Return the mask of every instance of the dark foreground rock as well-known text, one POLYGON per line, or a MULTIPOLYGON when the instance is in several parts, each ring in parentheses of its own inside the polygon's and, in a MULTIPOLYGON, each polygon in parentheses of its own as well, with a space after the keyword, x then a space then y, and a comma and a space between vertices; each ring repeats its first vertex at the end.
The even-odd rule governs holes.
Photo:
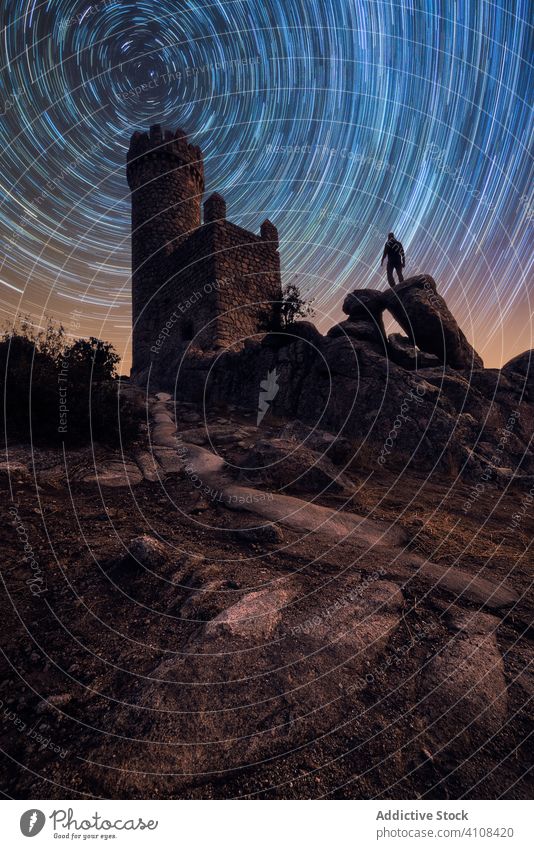
POLYGON ((406 333, 410 341, 420 349, 437 357, 439 361, 455 369, 483 369, 483 361, 467 340, 443 298, 437 291, 436 283, 430 275, 420 275, 407 280, 386 293, 385 304, 406 333))
POLYGON ((304 444, 295 444, 293 440, 272 439, 257 441, 242 462, 241 477, 246 480, 260 482, 272 489, 290 492, 338 493, 351 491, 352 483, 334 463, 322 454, 309 448, 304 444))
MULTIPOLYGON (((443 482, 438 475, 380 474, 359 479, 345 471, 354 484, 351 497, 327 495, 321 504, 315 491, 291 497, 226 479, 230 471, 221 456, 186 440, 189 431, 198 439, 197 421, 178 431, 187 449, 187 473, 105 488, 88 484, 84 477, 64 480, 72 462, 63 463, 63 479, 16 479, 17 509, 1 526, 5 592, 0 595, 5 650, 0 684, 3 792, 16 799, 39 798, 531 798, 529 782, 532 679, 530 672, 532 611, 527 511, 512 529, 509 518, 525 506, 528 490, 484 490, 465 515, 459 510, 471 490, 459 480, 443 482), (198 481, 212 489, 200 516, 190 509, 201 492, 198 481), (32 573, 23 551, 31 547, 32 573)), ((236 412, 203 421, 209 446, 211 435, 246 434, 252 444, 258 429, 236 412)), ((329 446, 331 434, 296 423, 285 431, 287 443, 308 439, 329 446)), ((32 458, 37 472, 51 460, 37 451, 32 458)), ((28 465, 29 449, 15 451, 14 462, 28 465)), ((6 502, 9 483, 0 481, 6 502)))
POLYGON ((474 611, 464 611, 456 609, 449 614, 449 639, 428 665, 421 683, 421 701, 419 705, 421 712, 426 714, 427 725, 425 733, 428 749, 442 762, 461 763, 467 747, 483 743, 492 737, 496 737, 504 726, 508 715, 508 699, 504 663, 497 641, 497 633, 501 622, 496 617, 474 611))
POLYGON ((390 358, 398 365, 408 370, 414 370, 440 367, 440 360, 435 356, 421 351, 411 342, 409 338, 397 333, 388 336, 388 348, 390 358))
MULTIPOLYGON (((530 444, 534 423, 534 401, 532 352, 526 352, 499 369, 484 369, 482 360, 471 347, 429 275, 419 275, 388 291, 356 290, 346 297, 342 308, 349 318, 333 326, 324 337, 310 322, 298 322, 279 333, 257 334, 232 347, 212 352, 185 348, 168 352, 167 359, 154 361, 153 376, 159 390, 163 386, 174 393, 173 402, 197 405, 198 410, 181 412, 180 423, 201 423, 200 411, 232 407, 255 419, 258 427, 277 422, 288 425, 299 420, 312 434, 320 431, 332 434, 333 442, 343 446, 344 463, 352 461, 365 468, 410 468, 420 471, 435 469, 450 476, 490 479, 503 487, 515 476, 523 479, 534 473, 534 455, 530 444), (395 334, 386 339, 382 314, 386 308, 396 317, 408 335, 395 334)), ((176 427, 169 419, 170 399, 159 398, 151 438, 158 448, 156 469, 143 462, 143 474, 155 480, 161 472, 180 474, 184 467, 176 456, 176 427), (174 460, 169 457, 167 449, 174 451, 174 460)), ((273 486, 295 486, 301 472, 271 464, 273 486)), ((302 450, 318 450, 307 437, 302 450)), ((202 445, 206 439, 201 432, 196 438, 202 445)), ((335 450, 328 450, 328 457, 335 460, 335 450)), ((230 433, 221 440, 233 441, 230 433)), ((296 453, 290 463, 298 463, 296 453)))
POLYGON ((403 468, 408 464, 415 470, 439 469, 441 473, 477 478, 486 472, 491 477, 534 474, 534 457, 530 444, 534 415, 534 404, 530 401, 528 377, 510 368, 502 371, 480 369, 468 372, 441 365, 432 366, 427 353, 406 368, 387 358, 374 342, 342 332, 339 336, 322 337, 319 345, 299 338, 278 348, 258 342, 242 350, 188 358, 181 364, 175 387, 178 399, 196 399, 198 403, 223 408, 230 403, 255 418, 263 395, 262 383, 271 379, 272 386, 260 427, 267 427, 275 421, 290 423, 297 418, 312 431, 324 430, 351 443, 353 460, 361 466, 403 468))

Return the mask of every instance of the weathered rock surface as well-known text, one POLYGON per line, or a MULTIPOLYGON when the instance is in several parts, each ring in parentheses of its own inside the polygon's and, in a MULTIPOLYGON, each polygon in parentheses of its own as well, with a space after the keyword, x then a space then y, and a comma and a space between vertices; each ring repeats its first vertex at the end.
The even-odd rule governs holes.
POLYGON ((176 448, 170 448, 160 445, 155 445, 153 449, 153 453, 164 472, 169 474, 182 473, 184 469, 184 463, 183 461, 177 452, 176 448))
POLYGON ((278 489, 282 491, 305 491, 317 494, 323 492, 336 493, 344 491, 349 493, 353 488, 351 481, 326 457, 312 450, 305 445, 298 445, 290 440, 278 439, 257 441, 242 463, 241 475, 245 480, 261 482, 270 489, 278 489))
POLYGON ((431 752, 435 755, 453 757, 462 763, 466 745, 473 746, 474 741, 482 744, 500 732, 507 718, 508 712, 507 692, 502 655, 497 644, 496 635, 500 620, 484 613, 454 610, 450 616, 450 638, 443 648, 431 661, 422 679, 419 709, 424 717, 426 729, 425 734, 431 752))
POLYGON ((382 323, 380 322, 367 321, 350 318, 332 327, 327 334, 327 338, 349 337, 366 342, 370 349, 383 356, 387 356, 387 346, 386 339, 382 323))
POLYGON ((431 582, 433 586, 441 587, 455 595, 459 600, 468 601, 490 609, 497 609, 511 607, 518 602, 519 598, 518 594, 504 585, 454 567, 446 567, 435 563, 423 562, 418 574, 431 582))
POLYGON ((416 554, 411 554, 403 558, 395 558, 387 574, 410 581, 423 582, 428 592, 441 591, 453 595, 456 604, 474 604, 478 607, 505 615, 512 609, 516 616, 516 609, 521 597, 506 583, 494 581, 475 572, 453 566, 448 566, 432 562, 416 554))
POLYGON ((371 545, 400 545, 406 541, 406 533, 400 528, 384 524, 358 515, 311 503, 295 497, 259 491, 253 488, 228 484, 224 490, 223 499, 226 506, 232 509, 250 512, 302 533, 308 532, 321 534, 324 538, 336 541, 349 541, 357 546, 367 547, 371 545))
POLYGON ((351 320, 356 321, 361 320, 375 323, 381 320, 381 317, 387 303, 386 292, 380 290, 366 289, 358 289, 347 295, 343 303, 343 312, 349 316, 351 320))
MULTIPOLYGON (((383 650, 400 622, 404 600, 396 585, 381 581, 360 595, 358 582, 346 580, 343 606, 331 616, 326 593, 324 612, 310 623, 297 581, 290 580, 247 593, 200 627, 189 641, 185 653, 162 661, 141 693, 133 691, 130 699, 137 708, 138 731, 149 744, 143 748, 143 772, 173 773, 175 781, 201 779, 246 767, 294 750, 340 724, 358 705, 358 690, 340 683, 361 680, 383 650)), ((130 774, 138 768, 138 749, 126 768, 130 774)), ((118 758, 116 764, 120 771, 123 765, 118 758)))
POLYGON ((151 430, 151 440, 153 444, 171 448, 176 447, 176 440, 175 436, 176 432, 176 426, 172 420, 155 423, 151 430))
POLYGON ((405 281, 385 294, 385 305, 408 335, 409 340, 421 350, 435 356, 442 362, 456 369, 470 369, 483 368, 483 361, 469 343, 446 304, 445 300, 438 294, 435 282, 430 275, 420 275, 405 281))
POLYGON ((166 547, 159 541, 147 535, 143 535, 133 539, 130 543, 129 548, 129 555, 141 565, 148 568, 156 568, 164 563, 169 557, 169 553, 166 547))
POLYGON ((502 374, 507 378, 517 383, 518 376, 522 377, 521 384, 525 400, 534 403, 534 350, 527 350, 506 363, 501 370, 502 374))
POLYGON ((27 465, 16 461, 0 462, 0 481, 6 482, 27 481, 31 479, 31 474, 27 465))
POLYGON ((260 524, 255 526, 237 529, 233 535, 237 541, 254 544, 278 544, 284 541, 284 535, 281 529, 275 523, 269 523, 264 525, 260 524))
POLYGON ((157 460, 154 454, 144 450, 136 452, 135 459, 141 470, 145 479, 152 482, 159 480, 165 473, 163 469, 157 460))
POLYGON ((322 430, 318 428, 311 428, 296 418, 285 425, 280 435, 281 439, 290 441, 299 446, 303 445, 322 455, 326 455, 335 465, 344 465, 352 458, 355 449, 351 441, 337 434, 322 430))
POLYGON ((283 609, 295 595, 295 588, 281 588, 275 589, 268 588, 247 594, 238 602, 222 612, 210 621, 206 627, 206 636, 222 634, 226 632, 231 636, 265 639, 271 636, 282 619, 283 609))
POLYGON ((408 338, 397 333, 388 336, 388 352, 390 357, 395 363, 403 368, 410 370, 416 370, 426 368, 440 368, 440 362, 438 358, 417 349, 408 338))
POLYGON ((136 463, 132 460, 126 458, 120 459, 110 458, 109 461, 92 469, 88 468, 74 472, 74 478, 85 481, 83 483, 96 484, 102 487, 124 487, 135 486, 143 480, 144 474, 136 463))

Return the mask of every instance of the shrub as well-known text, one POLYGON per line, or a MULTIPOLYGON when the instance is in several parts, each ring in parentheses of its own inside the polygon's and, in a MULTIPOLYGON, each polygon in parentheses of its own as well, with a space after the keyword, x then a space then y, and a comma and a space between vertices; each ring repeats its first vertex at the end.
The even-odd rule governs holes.
POLYGON ((113 445, 132 442, 138 436, 140 422, 139 414, 119 392, 119 382, 116 378, 116 367, 120 359, 112 345, 95 338, 79 339, 68 345, 62 326, 49 321, 45 330, 35 334, 28 321, 21 321, 15 328, 5 332, 0 342, 0 386, 2 390, 2 410, 0 416, 4 440, 79 445, 95 441, 113 445))
POLYGON ((263 315, 261 322, 262 329, 272 332, 280 332, 289 331, 297 320, 310 318, 314 315, 313 300, 306 301, 302 296, 300 288, 296 283, 289 283, 282 289, 282 297, 280 301, 274 304, 271 315, 263 315))

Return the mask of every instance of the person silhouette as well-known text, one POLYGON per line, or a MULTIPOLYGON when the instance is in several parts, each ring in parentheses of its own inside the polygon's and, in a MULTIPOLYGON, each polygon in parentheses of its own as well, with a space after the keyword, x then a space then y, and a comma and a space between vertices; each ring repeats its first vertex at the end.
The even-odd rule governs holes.
POLYGON ((402 270, 405 266, 405 255, 402 243, 395 239, 394 232, 388 234, 388 239, 385 244, 381 264, 381 268, 384 260, 387 256, 387 279, 389 284, 393 289, 395 286, 393 274, 394 269, 398 276, 399 284, 404 281, 402 270))

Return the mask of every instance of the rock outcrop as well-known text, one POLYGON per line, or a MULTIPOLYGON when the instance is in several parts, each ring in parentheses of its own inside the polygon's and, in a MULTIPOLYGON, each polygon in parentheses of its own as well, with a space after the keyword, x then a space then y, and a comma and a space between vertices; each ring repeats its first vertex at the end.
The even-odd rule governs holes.
POLYGON ((515 384, 520 384, 526 401, 530 402, 534 402, 534 350, 527 350, 506 363, 502 368, 501 373, 509 380, 514 380, 515 384))
POLYGON ((349 316, 351 320, 380 321, 387 302, 387 293, 380 290, 368 289, 358 289, 347 295, 343 304, 343 312, 349 316))
POLYGON ((313 432, 318 428, 350 442, 355 462, 403 469, 407 463, 417 470, 439 469, 441 473, 479 477, 485 472, 496 481, 504 481, 506 476, 534 474, 534 457, 529 443, 534 422, 534 407, 527 400, 525 377, 517 373, 478 369, 468 373, 442 365, 429 368, 419 364, 416 370, 400 366, 378 351, 372 342, 344 335, 322 337, 314 342, 288 337, 287 343, 278 347, 258 341, 240 352, 226 351, 217 356, 193 358, 185 360, 175 383, 178 398, 216 406, 233 405, 255 417, 258 407, 262 384, 270 373, 276 378, 263 423, 299 420, 313 432))
MULTIPOLYGON (((534 422, 532 351, 517 357, 500 370, 482 368, 482 361, 466 339, 429 276, 422 274, 387 292, 359 289, 347 296, 342 307, 348 318, 331 328, 325 337, 311 322, 298 322, 284 332, 259 334, 244 341, 243 347, 216 351, 176 350, 163 379, 160 374, 157 389, 169 389, 178 401, 212 408, 230 405, 255 417, 261 408, 263 421, 279 421, 281 437, 284 423, 299 421, 312 432, 328 432, 334 444, 342 439, 348 455, 361 464, 403 469, 408 462, 417 470, 439 469, 441 473, 479 477, 484 473, 498 483, 534 473, 534 456, 529 443, 534 422), (386 339, 382 315, 387 307, 405 327, 410 338, 397 334, 386 339)), ((150 438, 158 447, 157 460, 169 472, 169 460, 161 453, 164 447, 175 448, 173 426, 167 419, 165 403, 159 404, 150 438)), ((282 487, 301 476, 285 468, 289 478, 275 482, 282 487)), ((308 440, 305 445, 315 451, 319 448, 308 440)))
POLYGON ((430 275, 420 275, 407 280, 385 294, 385 305, 408 335, 409 340, 421 350, 435 356, 443 363, 455 369, 470 369, 483 368, 483 361, 469 343, 446 304, 445 300, 438 294, 435 281, 430 275))
POLYGON ((388 336, 388 353, 390 358, 398 365, 409 370, 416 370, 424 368, 435 368, 440 366, 440 360, 435 356, 421 351, 411 342, 409 338, 397 333, 388 336))
POLYGON ((348 315, 348 319, 332 327, 326 335, 330 338, 348 337, 368 343, 368 347, 383 356, 387 356, 387 341, 382 316, 385 306, 385 293, 377 290, 367 289, 361 289, 350 293, 345 299, 343 305, 343 311, 348 315))
POLYGON ((244 460, 241 475, 248 481, 258 481, 268 484, 270 488, 277 488, 283 492, 304 491, 319 493, 337 493, 345 491, 349 492, 353 488, 350 480, 326 457, 310 449, 304 444, 299 445, 289 440, 279 439, 257 441, 244 460))

